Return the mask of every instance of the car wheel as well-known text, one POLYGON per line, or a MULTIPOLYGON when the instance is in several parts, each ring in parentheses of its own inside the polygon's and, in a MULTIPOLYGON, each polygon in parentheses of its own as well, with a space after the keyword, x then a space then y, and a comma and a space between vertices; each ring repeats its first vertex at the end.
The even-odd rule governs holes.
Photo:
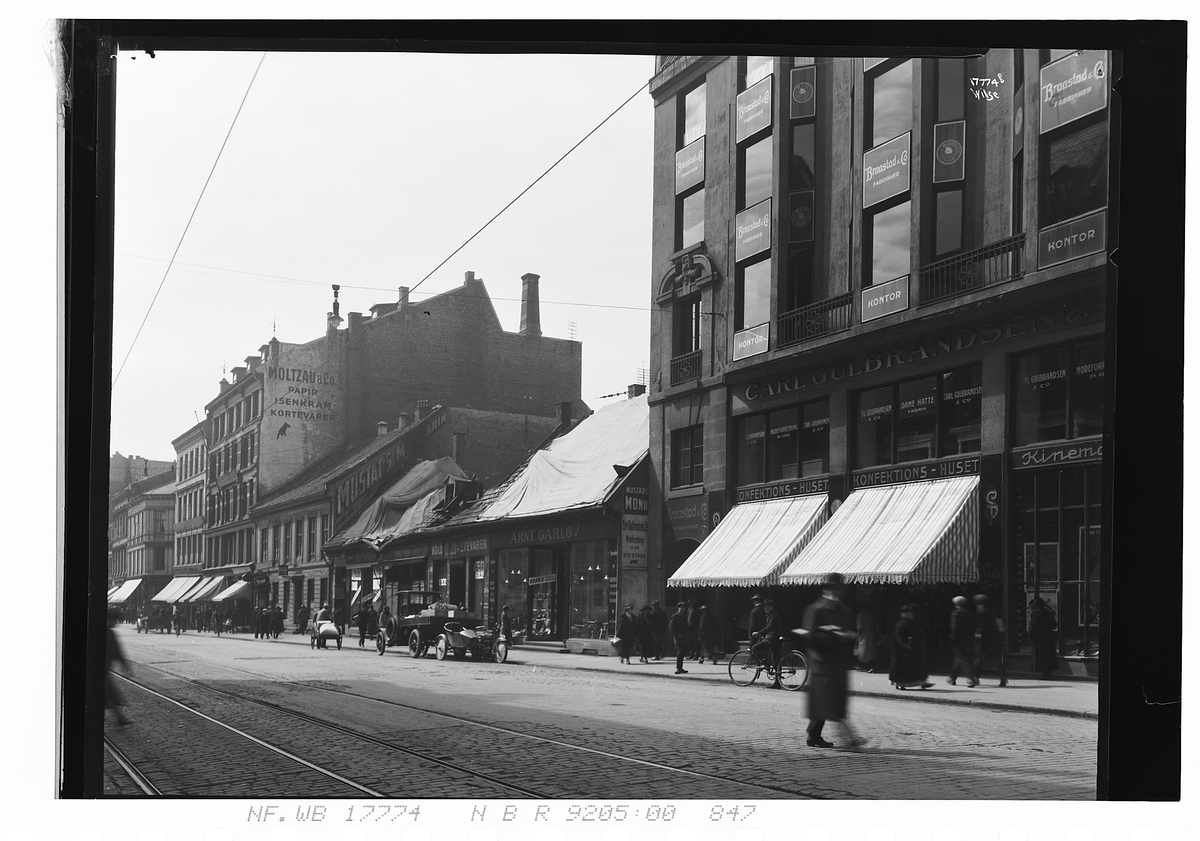
POLYGON ((381 656, 385 653, 386 646, 386 642, 382 633, 376 635, 376 646, 378 654, 381 656))
POLYGON ((508 654, 508 644, 502 641, 497 641, 493 650, 493 659, 498 663, 503 663, 506 661, 508 654))
POLYGON ((418 658, 422 656, 424 652, 422 646, 421 636, 419 630, 415 629, 411 632, 409 639, 409 652, 411 657, 418 658))
POLYGON ((445 636, 442 635, 437 638, 435 645, 435 656, 437 660, 441 661, 446 658, 449 648, 448 642, 445 636))

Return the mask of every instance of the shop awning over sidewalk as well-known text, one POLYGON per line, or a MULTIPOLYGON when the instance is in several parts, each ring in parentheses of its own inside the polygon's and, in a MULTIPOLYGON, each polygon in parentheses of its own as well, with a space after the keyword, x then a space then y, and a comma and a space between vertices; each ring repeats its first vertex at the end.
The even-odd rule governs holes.
POLYGON ((200 576, 182 576, 173 579, 161 590, 157 594, 151 598, 151 601, 159 601, 169 603, 174 603, 200 580, 200 576))
POLYGON ((220 602, 230 598, 237 598, 245 591, 249 589, 249 581, 238 581, 220 592, 210 599, 214 602, 220 602))
POLYGON ((818 584, 827 573, 841 573, 848 583, 876 583, 897 584, 966 582, 979 580, 978 476, 974 476, 862 489, 851 494, 780 579, 781 584, 818 584))
POLYGON ((209 577, 203 579, 200 583, 184 594, 180 601, 193 603, 206 600, 220 590, 224 581, 223 577, 209 577))
POLYGON ((127 600, 136 590, 141 583, 142 579, 132 579, 125 582, 112 594, 108 598, 108 604, 120 604, 127 600))
POLYGON ((109 589, 107 593, 106 598, 111 601, 111 597, 119 590, 121 585, 115 585, 109 589))
POLYGON ((735 507, 666 583, 672 587, 731 586, 770 586, 777 583, 781 572, 803 551, 827 520, 828 505, 825 493, 760 502, 744 503, 735 507))

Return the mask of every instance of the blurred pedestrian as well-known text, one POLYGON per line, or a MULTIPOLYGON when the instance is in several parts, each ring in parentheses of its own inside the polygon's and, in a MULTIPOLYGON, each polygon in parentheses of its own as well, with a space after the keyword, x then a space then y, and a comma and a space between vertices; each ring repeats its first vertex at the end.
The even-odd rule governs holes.
POLYGON ((848 720, 848 693, 847 676, 856 635, 853 612, 842 603, 843 579, 840 574, 832 573, 826 576, 822 584, 822 596, 806 609, 802 625, 808 644, 809 674, 807 745, 815 747, 834 747, 821 735, 826 721, 840 722, 848 747, 857 748, 867 741, 855 732, 848 720))
POLYGON ((272 607, 269 623, 269 629, 273 639, 278 639, 283 630, 284 626, 283 614, 281 609, 277 604, 272 607))
POLYGON ((630 657, 637 634, 637 625, 632 604, 627 604, 622 615, 618 618, 615 631, 616 645, 621 663, 630 664, 630 657))
POLYGON ((120 663, 124 672, 129 672, 129 662, 124 658, 123 653, 113 629, 120 617, 119 610, 110 610, 107 617, 106 640, 105 708, 115 710, 118 726, 125 726, 131 722, 123 711, 123 699, 117 688, 113 675, 113 669, 114 663, 120 663))
POLYGON ((307 630, 310 611, 308 605, 303 604, 297 609, 296 616, 296 626, 295 633, 299 634, 307 630))
POLYGON ((702 605, 699 609, 700 613, 699 630, 700 643, 702 647, 700 651, 700 659, 701 663, 707 657, 711 657, 713 665, 717 664, 716 644, 718 637, 717 621, 710 613, 706 605, 702 605))
POLYGON ((1029 626, 1029 636, 1033 649, 1033 670, 1039 673, 1041 679, 1051 679, 1057 667, 1056 639, 1057 623, 1055 616, 1049 609, 1044 600, 1039 597, 1032 599, 1029 626))
POLYGON ((657 660, 656 654, 651 610, 650 606, 646 605, 641 608, 637 621, 637 637, 639 648, 639 662, 649 664, 649 659, 653 657, 657 660))
POLYGON ((956 685, 956 679, 960 673, 964 673, 969 682, 967 687, 974 687, 979 684, 974 672, 975 650, 976 615, 968 607, 969 601, 962 595, 953 597, 954 610, 950 617, 950 641, 953 648, 954 658, 947 680, 950 685, 956 685))
POLYGON ((977 680, 981 681, 985 667, 994 661, 996 665, 995 671, 999 679, 999 686, 1006 686, 1007 682, 1003 642, 1005 627, 1003 621, 989 604, 987 596, 980 594, 975 596, 978 643, 975 673, 977 680))
POLYGON ((668 632, 672 637, 676 652, 676 675, 689 673, 683 667, 683 662, 687 652, 690 636, 687 613, 689 605, 681 600, 677 605, 677 612, 670 617, 668 625, 668 632))
POLYGON ((690 659, 697 661, 702 661, 702 648, 699 628, 700 622, 700 612, 694 597, 689 600, 689 609, 687 618, 689 629, 689 641, 690 659))
POLYGON ((932 686, 928 679, 927 655, 925 633, 916 620, 916 604, 909 603, 900 607, 900 616, 891 635, 891 667, 889 673, 889 680, 897 689, 904 690, 915 687, 928 688, 932 686))
POLYGON ((659 600, 652 601, 651 623, 655 641, 655 660, 661 660, 666 649, 668 618, 659 600))

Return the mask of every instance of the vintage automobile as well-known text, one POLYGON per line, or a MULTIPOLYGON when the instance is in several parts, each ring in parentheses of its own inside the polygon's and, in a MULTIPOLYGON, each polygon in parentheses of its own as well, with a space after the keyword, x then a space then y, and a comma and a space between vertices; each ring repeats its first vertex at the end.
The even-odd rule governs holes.
POLYGON ((438 661, 451 655, 457 659, 464 659, 469 653, 475 660, 503 662, 507 654, 506 646, 495 646, 495 633, 479 624, 477 619, 454 605, 445 603, 440 593, 428 591, 399 591, 389 601, 395 604, 395 611, 385 620, 381 617, 379 633, 376 638, 376 650, 381 656, 388 647, 407 645, 408 654, 414 658, 422 657, 432 648, 438 661))

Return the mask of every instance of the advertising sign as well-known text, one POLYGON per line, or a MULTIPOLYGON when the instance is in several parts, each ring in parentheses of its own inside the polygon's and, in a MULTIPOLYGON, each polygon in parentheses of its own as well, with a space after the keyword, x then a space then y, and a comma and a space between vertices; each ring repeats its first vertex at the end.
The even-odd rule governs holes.
POLYGON ((1103 109, 1107 106, 1108 74, 1106 51, 1085 50, 1065 57, 1042 68, 1040 74, 1040 116, 1039 133, 1045 133, 1103 109))
POLYGON ((829 483, 827 477, 796 479, 764 485, 743 487, 736 490, 736 500, 737 504, 748 502, 774 499, 827 492, 829 483))
POLYGON ((705 153, 705 138, 701 137, 676 153, 675 164, 675 194, 677 195, 692 187, 704 181, 705 173, 704 157, 705 153))
POLYGON ((910 160, 911 131, 878 146, 863 154, 863 209, 868 208, 880 202, 909 190, 911 181, 910 160))
POLYGON ((758 326, 749 328, 735 333, 733 358, 735 361, 765 352, 769 349, 769 322, 758 326))
POLYGON ((815 116, 816 110, 816 65, 810 65, 792 69, 790 75, 790 93, 789 106, 791 119, 803 119, 815 116))
POLYGON ((772 117, 771 90, 772 77, 768 76, 737 96, 736 105, 736 142, 740 142, 757 132, 770 126, 772 117))
POLYGON ((1014 91, 1013 104, 1013 146, 1012 155, 1014 159, 1023 149, 1023 144, 1025 124, 1024 115, 1024 85, 1014 91))
POLYGON ((1104 251, 1106 246, 1106 209, 1039 231, 1038 269, 1042 269, 1088 255, 1104 251))
POLYGON ((1036 468, 1055 465, 1069 465, 1101 461, 1103 454, 1102 438, 1097 437, 1078 440, 1063 444, 1037 445, 1014 450, 1011 455, 1011 467, 1015 470, 1036 468))
POLYGON ((788 242, 793 243, 810 242, 814 241, 815 219, 815 190, 804 190, 791 192, 789 196, 788 227, 788 242))
POLYGON ((645 566, 648 558, 648 514, 633 514, 625 513, 621 519, 621 566, 645 566))
POLYGON ((771 248, 771 199, 767 199, 735 216, 735 260, 740 261, 771 248))
POLYGON ((866 322, 890 314, 904 311, 909 308, 909 275, 861 290, 861 322, 866 322))
POLYGON ((933 173, 933 183, 940 183, 964 180, 965 173, 965 120, 936 124, 934 128, 935 147, 933 173))
POLYGON ((980 474, 980 458, 977 454, 971 456, 958 456, 895 467, 872 468, 853 472, 852 481, 854 489, 916 481, 924 481, 980 474))

